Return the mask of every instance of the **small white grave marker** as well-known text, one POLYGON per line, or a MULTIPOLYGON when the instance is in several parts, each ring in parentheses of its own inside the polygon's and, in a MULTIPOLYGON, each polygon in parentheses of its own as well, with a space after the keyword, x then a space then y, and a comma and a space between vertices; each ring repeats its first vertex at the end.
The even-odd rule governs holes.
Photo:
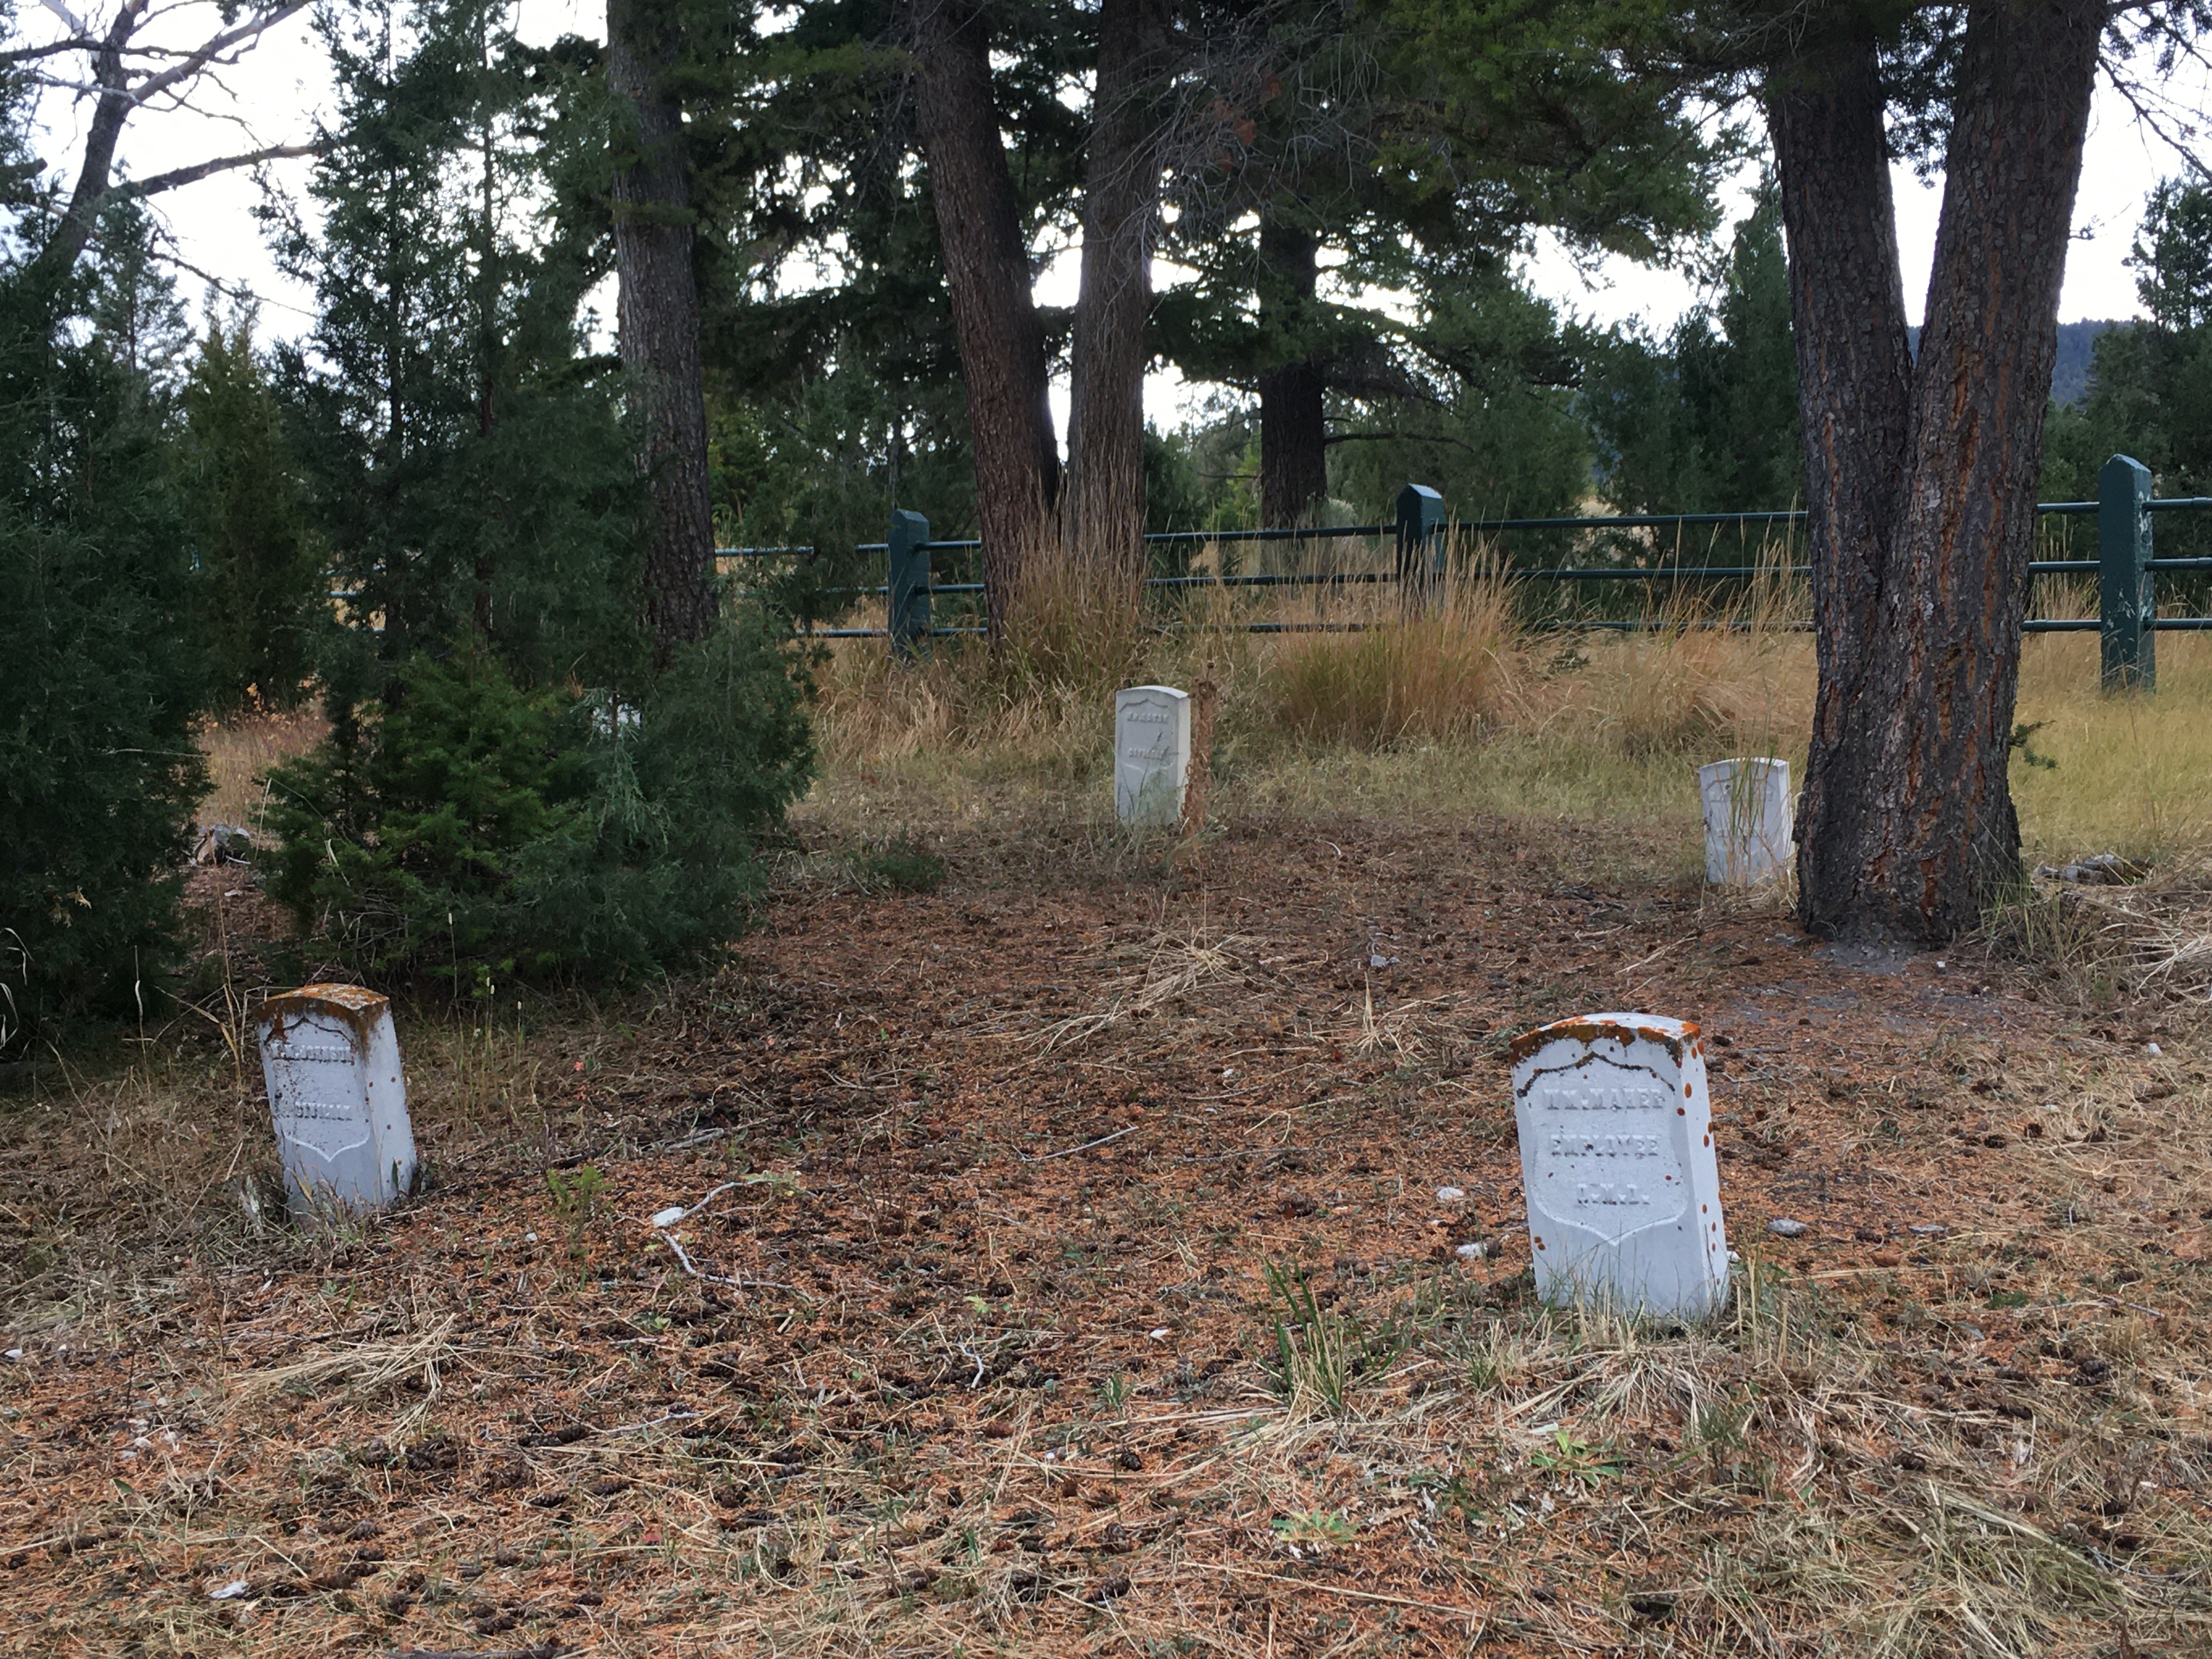
POLYGON ((317 983, 269 1000, 259 1017, 259 1041, 273 1122, 289 1195, 296 1195, 313 1208, 380 1210, 411 1188, 416 1161, 398 1048, 387 998, 361 987, 317 983))
POLYGON ((1191 711, 1188 694, 1171 687, 1148 685, 1121 690, 1116 696, 1115 789, 1117 819, 1125 823, 1173 828, 1181 824, 1191 749, 1191 711))
POLYGON ((1705 834, 1707 881, 1717 884, 1746 884, 1765 880, 1784 872, 1796 858, 1789 763, 1767 757, 1718 761, 1698 768, 1698 774, 1705 834))
POLYGON ((1547 1300, 1605 1299, 1625 1309, 1693 1316, 1714 1310, 1726 1290, 1728 1255, 1698 1028, 1693 1024, 1639 1013, 1599 1013, 1548 1024, 1522 1036, 1513 1043, 1513 1085, 1536 1287, 1547 1300))

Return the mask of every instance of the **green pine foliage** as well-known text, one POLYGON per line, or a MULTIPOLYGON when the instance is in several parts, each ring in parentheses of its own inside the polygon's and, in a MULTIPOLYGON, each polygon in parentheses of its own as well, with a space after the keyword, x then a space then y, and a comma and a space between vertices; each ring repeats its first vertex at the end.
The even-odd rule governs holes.
POLYGON ((241 308, 227 319, 211 312, 180 392, 185 419, 173 463, 199 560, 191 612, 195 628, 214 656, 214 694, 218 708, 228 711, 254 702, 277 709, 295 707, 307 696, 319 647, 330 629, 329 579, 323 547, 307 523, 304 486, 292 459, 281 410, 264 362, 253 349, 253 313, 241 308))
POLYGON ((407 664, 395 698, 353 708, 326 745, 273 773, 272 824, 282 839, 270 890, 374 981, 441 981, 458 993, 483 993, 501 979, 608 979, 697 962, 744 928, 758 884, 756 845, 810 777, 812 753, 797 687, 768 630, 730 628, 681 653, 639 706, 556 688, 518 686, 498 655, 479 645, 407 664))
POLYGON ((1573 511, 1590 475, 1589 443, 1573 406, 1574 361, 1551 306, 1531 296, 1504 272, 1472 266, 1462 286, 1430 294, 1420 331, 1421 350, 1367 396, 1335 395, 1332 410, 1335 437, 1329 466, 1331 494, 1351 506, 1357 521, 1389 521, 1399 490, 1410 480, 1439 489, 1455 517, 1544 516, 1573 511))
POLYGON ((578 734, 570 732, 568 699, 516 687, 496 655, 477 647, 444 660, 418 657, 398 678, 396 698, 344 711, 330 740, 302 759, 274 769, 270 823, 281 841, 268 887, 310 930, 332 940, 356 969, 376 980, 416 969, 434 947, 457 972, 464 956, 474 968, 488 951, 505 951, 496 964, 503 976, 554 965, 558 947, 528 940, 528 907, 514 892, 522 853, 561 862, 585 836, 584 803, 591 782, 578 734))
POLYGON ((369 689, 416 656, 473 632, 489 638, 526 679, 605 676, 632 665, 636 517, 642 498, 620 415, 616 366, 591 350, 583 320, 584 297, 605 270, 605 258, 539 214, 549 126, 560 130, 563 79, 536 76, 490 5, 471 0, 410 7, 384 0, 321 17, 343 116, 313 174, 319 231, 295 218, 279 226, 278 256, 318 296, 318 321, 308 340, 279 352, 277 386, 320 533, 356 629, 324 667, 343 697, 369 689))
POLYGON ((496 6, 459 0, 409 8, 374 3, 324 19, 344 116, 315 173, 321 231, 291 230, 283 252, 321 301, 313 349, 291 352, 280 376, 319 526, 349 593, 342 638, 323 662, 333 730, 316 751, 272 773, 273 890, 302 924, 369 982, 434 984, 468 994, 508 979, 605 981, 701 961, 744 927, 759 881, 757 848, 812 772, 799 665, 760 596, 731 599, 726 626, 656 669, 640 627, 636 573, 646 507, 613 362, 590 351, 585 301, 607 264, 603 208, 556 184, 599 112, 559 59, 526 53, 504 31, 496 6))
POLYGON ((179 367, 191 340, 184 307, 175 294, 175 281, 155 253, 153 222, 141 201, 126 196, 109 202, 99 213, 94 258, 82 274, 83 315, 95 350, 122 371, 130 394, 165 404, 174 392, 179 367))
MULTIPOLYGON (((1164 432, 1148 424, 1145 436, 1144 466, 1146 524, 1149 529, 1168 532, 1254 529, 1260 526, 1258 422, 1255 417, 1234 405, 1218 410, 1210 422, 1164 432)), ((1157 549, 1153 557, 1162 574, 1182 574, 1188 561, 1188 550, 1171 544, 1165 556, 1157 549)))
POLYGON ((0 272, 0 650, 14 686, 0 723, 0 1052, 6 1055, 34 1037, 49 1042, 80 1018, 160 1016, 159 990, 177 957, 177 905, 194 805, 206 782, 192 729, 203 707, 205 657, 187 617, 192 575, 186 530, 165 479, 161 398, 123 343, 85 318, 89 296, 121 287, 117 271, 99 265, 60 301, 26 291, 18 271, 0 272))
POLYGON ((1626 330, 1593 349, 1581 401, 1595 443, 1600 491, 1620 511, 1662 513, 1732 512, 1789 508, 1803 504, 1803 465, 1787 271, 1778 196, 1771 185, 1759 193, 1753 212, 1735 227, 1728 266, 1716 302, 1686 313, 1663 345, 1626 330))

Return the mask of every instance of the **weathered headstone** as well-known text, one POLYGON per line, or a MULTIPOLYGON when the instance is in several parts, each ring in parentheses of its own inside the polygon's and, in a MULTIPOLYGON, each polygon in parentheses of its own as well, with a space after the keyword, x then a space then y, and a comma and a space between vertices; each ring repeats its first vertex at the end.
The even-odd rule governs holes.
POLYGON ((272 999, 263 1006, 258 1042, 288 1196, 319 1210, 381 1210, 411 1188, 416 1164, 398 1051, 387 998, 361 987, 317 983, 272 999))
POLYGON ((1769 757, 1723 759, 1698 768, 1698 774, 1705 835, 1707 881, 1717 884, 1747 884, 1767 879, 1785 872, 1796 858, 1793 823, 1794 811, 1788 762, 1769 757))
POLYGON ((1191 750, 1191 712, 1188 694, 1170 687, 1149 685, 1124 689, 1116 696, 1115 789, 1117 819, 1125 823, 1170 828, 1180 826, 1191 750))
POLYGON ((1627 1310, 1694 1316, 1716 1308, 1727 1288, 1728 1255, 1698 1027, 1659 1016, 1614 1012, 1556 1022, 1525 1034, 1512 1045, 1513 1085, 1536 1288, 1547 1300, 1598 1301, 1627 1310))

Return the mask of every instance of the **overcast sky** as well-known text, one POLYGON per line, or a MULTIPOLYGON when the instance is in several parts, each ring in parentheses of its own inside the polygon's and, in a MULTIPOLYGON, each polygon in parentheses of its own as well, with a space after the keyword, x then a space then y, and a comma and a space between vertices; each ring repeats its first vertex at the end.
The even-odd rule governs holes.
MULTIPOLYGON (((226 76, 224 89, 209 88, 200 112, 142 112, 126 131, 120 154, 127 170, 140 176, 259 144, 295 142, 306 136, 331 94, 322 54, 304 15, 293 19, 226 76)), ((2100 86, 2088 144, 2061 307, 2065 319, 2137 315, 2134 273, 2124 264, 2147 191, 2162 176, 2182 170, 2179 156, 2142 129, 2123 97, 2100 86)), ((156 199, 156 211, 171 231, 179 256, 192 266, 260 297, 264 332, 291 336, 307 325, 310 297, 276 271, 251 210, 258 198, 250 175, 223 174, 156 199)), ((1540 248, 1528 266, 1532 286, 1565 310, 1604 325, 1638 317, 1659 332, 1699 296, 1687 276, 1612 260, 1590 281, 1555 248, 1540 248)), ((1907 305, 1916 322, 1922 308, 1940 201, 1940 183, 1924 185, 1901 166, 1895 177, 1907 305)), ((599 33, 603 9, 568 0, 518 0, 519 28, 526 39, 546 42, 566 32, 599 33)), ((49 94, 40 112, 49 134, 44 154, 73 171, 83 112, 64 94, 49 94)), ((1156 418, 1174 420, 1188 398, 1170 377, 1163 377, 1147 400, 1156 418)), ((2201 70, 2191 83, 2166 88, 2166 102, 2185 114, 2206 106, 2201 70)), ((1047 275, 1044 296, 1061 303, 1073 297, 1073 259, 1047 275)), ((304 161, 277 167, 277 178, 297 195, 307 176, 304 161)), ((204 285, 185 273, 179 290, 196 297, 204 285)), ((1742 212, 1749 179, 1735 190, 1735 213, 1742 212)), ((34 33, 44 14, 26 10, 21 20, 34 33)), ((213 8, 192 6, 203 22, 213 8)))

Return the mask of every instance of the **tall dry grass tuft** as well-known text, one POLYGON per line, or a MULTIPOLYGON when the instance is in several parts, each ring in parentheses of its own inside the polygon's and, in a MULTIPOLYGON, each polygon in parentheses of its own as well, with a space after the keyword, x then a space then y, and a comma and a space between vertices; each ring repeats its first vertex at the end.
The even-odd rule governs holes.
POLYGON ((1580 671, 1563 686, 1560 710, 1571 722, 1629 757, 1690 756, 1714 758, 1726 753, 1793 755, 1802 750, 1809 726, 1814 686, 1812 641, 1800 628, 1809 617, 1808 596, 1771 551, 1761 555, 1762 574, 1738 595, 1722 599, 1683 583, 1657 602, 1648 628, 1584 645, 1580 671))
POLYGON ((831 767, 877 765, 941 757, 972 757, 991 751, 1020 757, 1024 763, 1052 769, 1107 738, 1111 708, 1103 711, 1078 688, 1011 674, 981 641, 938 639, 927 659, 910 664, 895 663, 879 641, 842 641, 816 672, 817 739, 831 767))
POLYGON ((998 752, 1048 769, 1081 765, 1080 757, 1106 738, 1113 691, 1139 678, 1157 641, 1147 630, 1138 574, 1127 562, 1089 556, 1051 543, 1025 561, 1024 580, 1006 605, 1003 636, 994 647, 975 639, 933 639, 926 658, 913 663, 896 663, 880 642, 853 641, 833 652, 817 672, 817 736, 832 765, 998 752))
POLYGON ((995 672, 1017 695, 1028 690, 1107 695, 1127 684, 1147 654, 1142 568, 1120 550, 1055 544, 1040 547, 1024 562, 1022 580, 1008 603, 1003 641, 988 659, 995 672))
POLYGON ((1528 666, 1510 595, 1493 568, 1447 580, 1433 610, 1425 614, 1399 615, 1395 593, 1365 590, 1364 616, 1345 617, 1348 605, 1322 606, 1314 622, 1358 621, 1364 631, 1297 633, 1285 635, 1271 653, 1259 686, 1275 726, 1308 744, 1378 748, 1411 738, 1468 739, 1510 718, 1523 696, 1528 666))

